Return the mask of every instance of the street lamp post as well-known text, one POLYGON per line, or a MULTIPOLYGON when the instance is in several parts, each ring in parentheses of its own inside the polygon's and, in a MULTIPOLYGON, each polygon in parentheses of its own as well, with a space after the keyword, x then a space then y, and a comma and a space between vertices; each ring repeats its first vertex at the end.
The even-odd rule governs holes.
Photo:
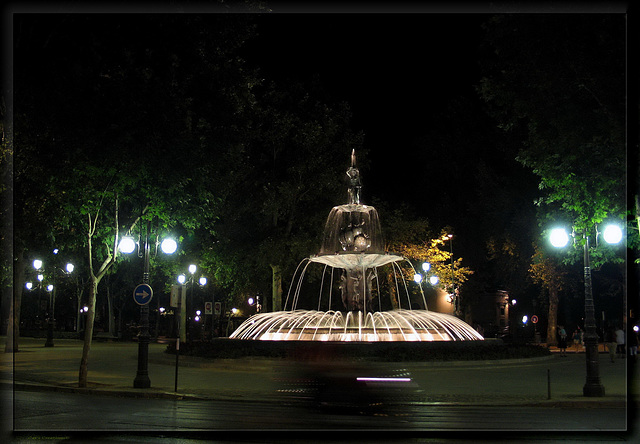
POLYGON ((429 275, 429 271, 431 270, 431 264, 428 262, 424 262, 421 267, 424 273, 424 278, 423 275, 418 273, 414 274, 414 280, 420 287, 422 293, 422 283, 428 281, 433 287, 439 283, 439 279, 437 275, 433 274, 429 275))
MULTIPOLYGON (((198 267, 194 264, 191 264, 188 268, 189 272, 191 275, 188 281, 184 273, 178 276, 177 280, 180 285, 178 294, 176 324, 176 351, 174 383, 174 391, 177 392, 178 384, 180 345, 180 341, 186 342, 186 319, 187 307, 182 307, 182 289, 191 282, 191 299, 193 299, 193 287, 195 279, 195 273, 198 267)), ((199 284, 202 288, 206 285, 207 281, 206 277, 202 276, 199 279, 199 284)))
MULTIPOLYGON (((149 304, 151 297, 145 303, 141 304, 140 313, 140 324, 138 338, 138 363, 136 376, 133 384, 134 388, 150 388, 150 380, 148 374, 148 349, 150 340, 149 327, 149 304)), ((152 223, 148 220, 144 241, 142 248, 142 255, 144 260, 142 284, 149 285, 150 269, 150 254, 149 235, 152 223)), ((136 247, 136 243, 129 237, 124 237, 119 245, 119 250, 126 254, 132 253, 136 247)), ((172 254, 176 251, 177 245, 175 241, 171 239, 165 239, 161 244, 162 251, 166 254, 172 254)), ((158 244, 156 242, 156 250, 158 244)))
MULTIPOLYGON (((140 328, 138 338, 138 364, 136 376, 133 384, 135 388, 150 388, 150 380, 148 374, 148 349, 150 337, 149 332, 149 306, 147 302, 146 304, 141 305, 140 312, 140 328)), ((150 226, 150 222, 148 222, 145 236, 144 249, 144 266, 142 283, 149 285, 149 271, 150 263, 148 238, 150 226)))
MULTIPOLYGON (((599 374, 598 349, 598 337, 596 331, 595 315, 590 262, 590 251, 589 234, 585 231, 583 234, 584 241, 583 250, 584 272, 585 310, 585 333, 584 338, 586 361, 586 381, 583 387, 583 395, 589 397, 601 397, 605 395, 605 389, 601 382, 599 374)), ((569 242, 569 235, 561 228, 557 228, 551 231, 550 240, 553 246, 558 248, 563 247, 569 242)), ((605 229, 604 238, 607 243, 618 243, 622 238, 622 232, 618 226, 610 225, 605 229)), ((597 237, 599 233, 596 226, 596 245, 597 243, 597 237)), ((574 231, 571 236, 576 236, 574 231)))
MULTIPOLYGON (((70 263, 66 264, 66 271, 58 268, 54 266, 52 271, 54 283, 47 286, 48 299, 47 335, 44 347, 54 347, 53 335, 55 323, 55 305, 57 285, 56 278, 58 270, 69 275, 74 269, 74 265, 70 263)), ((43 262, 36 258, 33 262, 33 266, 38 272, 39 287, 41 287, 44 276, 43 262)), ((58 249, 53 250, 54 254, 58 254, 58 249)))
POLYGON ((452 242, 453 234, 447 234, 444 238, 444 240, 448 239, 450 242, 450 251, 451 255, 450 259, 451 263, 451 270, 452 292, 452 299, 455 305, 454 314, 459 317, 460 315, 460 309, 459 298, 456 290, 455 275, 455 269, 454 271, 455 263, 453 253, 453 249, 452 242))

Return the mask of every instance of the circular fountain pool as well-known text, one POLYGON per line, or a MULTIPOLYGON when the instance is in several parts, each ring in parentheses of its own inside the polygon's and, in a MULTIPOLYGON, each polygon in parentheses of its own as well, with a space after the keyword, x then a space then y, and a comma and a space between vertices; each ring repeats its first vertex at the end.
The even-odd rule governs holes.
POLYGON ((454 316, 425 310, 400 310, 364 313, 360 311, 354 312, 299 310, 257 314, 246 320, 229 338, 235 339, 313 341, 338 341, 342 342, 359 341, 371 342, 398 341, 448 341, 483 340, 482 336, 464 322, 454 316))

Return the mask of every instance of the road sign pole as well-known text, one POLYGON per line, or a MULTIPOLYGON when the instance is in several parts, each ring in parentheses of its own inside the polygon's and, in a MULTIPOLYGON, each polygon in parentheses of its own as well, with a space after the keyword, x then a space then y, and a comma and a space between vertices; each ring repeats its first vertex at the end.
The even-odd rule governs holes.
MULTIPOLYGON (((150 388, 150 380, 148 374, 148 364, 149 330, 149 306, 148 301, 141 306, 140 321, 140 328, 138 338, 138 367, 136 376, 134 380, 134 388, 150 388)), ((149 247, 148 238, 150 226, 150 222, 148 222, 144 246, 144 261, 143 284, 149 285, 149 247)))

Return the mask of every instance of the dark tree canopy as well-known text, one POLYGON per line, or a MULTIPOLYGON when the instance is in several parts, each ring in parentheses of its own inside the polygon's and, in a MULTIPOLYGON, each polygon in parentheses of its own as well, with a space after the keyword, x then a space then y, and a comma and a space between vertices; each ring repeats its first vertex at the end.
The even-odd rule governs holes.
POLYGON ((547 220, 563 220, 580 232, 593 229, 594 225, 609 219, 624 220, 626 175, 625 122, 625 50, 625 19, 623 15, 608 14, 562 15, 515 15, 497 15, 487 25, 487 50, 483 65, 485 74, 479 89, 490 110, 502 128, 520 136, 524 142, 516 151, 517 159, 540 177, 542 223, 547 227, 547 220))

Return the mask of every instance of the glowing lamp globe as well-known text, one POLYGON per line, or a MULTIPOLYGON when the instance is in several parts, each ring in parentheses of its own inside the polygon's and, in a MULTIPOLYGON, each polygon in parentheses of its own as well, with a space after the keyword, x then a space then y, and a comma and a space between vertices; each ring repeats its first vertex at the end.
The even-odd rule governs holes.
POLYGON ((559 248, 566 246, 569 240, 567 232, 562 228, 556 228, 551 231, 550 236, 550 242, 554 247, 559 248))
POLYGON ((132 237, 124 237, 120 242, 118 246, 119 251, 125 254, 129 254, 133 252, 135 250, 136 244, 132 237))
POLYGON ((173 239, 169 238, 162 240, 161 246, 161 250, 166 254, 173 254, 177 249, 177 242, 173 239))
POLYGON ((608 225, 603 232, 603 236, 606 242, 610 244, 615 244, 619 243, 622 239, 622 232, 619 226, 615 225, 608 225))

